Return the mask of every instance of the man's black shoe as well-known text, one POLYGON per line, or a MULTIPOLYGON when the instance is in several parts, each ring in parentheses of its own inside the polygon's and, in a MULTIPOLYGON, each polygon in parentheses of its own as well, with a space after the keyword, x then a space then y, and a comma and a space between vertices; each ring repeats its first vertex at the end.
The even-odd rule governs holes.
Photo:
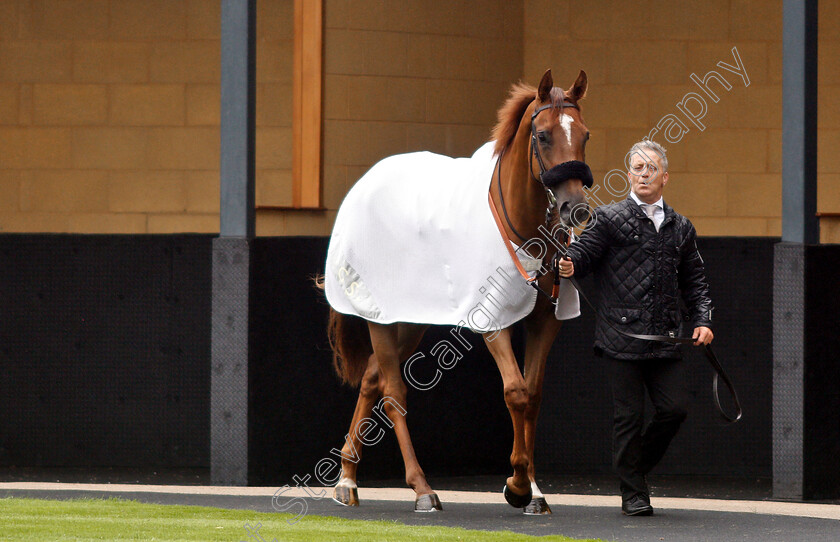
POLYGON ((650 503, 649 497, 643 493, 638 493, 630 498, 622 501, 622 514, 629 516, 648 516, 653 515, 653 509, 650 503))

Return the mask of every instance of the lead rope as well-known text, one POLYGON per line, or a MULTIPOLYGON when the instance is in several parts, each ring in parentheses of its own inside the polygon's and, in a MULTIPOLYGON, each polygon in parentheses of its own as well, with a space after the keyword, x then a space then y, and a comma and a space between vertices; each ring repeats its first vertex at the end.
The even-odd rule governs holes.
MULTIPOLYGON (((714 353, 710 345, 704 345, 704 354, 714 370, 713 383, 713 399, 720 414, 727 423, 734 423, 742 418, 742 410, 739 399, 733 384, 714 353), (732 397, 735 409, 735 415, 731 416, 726 413, 721 404, 719 396, 719 380, 723 380, 732 397)), ((622 335, 639 340, 663 342, 673 344, 693 344, 695 339, 687 337, 677 337, 672 333, 668 335, 649 335, 628 333, 618 328, 609 320, 600 316, 594 306, 587 297, 574 277, 566 277, 578 292, 580 296, 595 313, 596 317, 600 317, 615 331, 622 335)))
MULTIPOLYGON (((705 355, 714 370, 713 383, 713 400, 722 418, 728 423, 734 423, 740 420, 742 416, 742 410, 738 396, 733 384, 715 355, 710 345, 703 345, 705 355), (719 380, 723 380, 732 397, 735 408, 735 415, 731 416, 726 413, 721 404, 719 396, 719 380)), ((518 271, 525 281, 539 292, 549 297, 552 303, 556 304, 560 286, 559 263, 560 257, 568 255, 560 249, 551 260, 554 272, 554 284, 550 295, 541 289, 537 283, 538 279, 543 276, 539 271, 533 278, 529 275, 522 265, 505 233, 504 227, 488 191, 488 202, 493 216, 505 246, 518 271)), ((606 323, 614 330, 622 335, 639 340, 664 342, 674 344, 693 344, 695 339, 671 335, 649 335, 628 333, 618 328, 611 322, 605 319, 606 323)), ((597 318, 599 314, 574 277, 567 277, 570 282, 584 301, 594 312, 597 318)), ((565 243, 566 247, 571 241, 571 235, 568 235, 565 243)))

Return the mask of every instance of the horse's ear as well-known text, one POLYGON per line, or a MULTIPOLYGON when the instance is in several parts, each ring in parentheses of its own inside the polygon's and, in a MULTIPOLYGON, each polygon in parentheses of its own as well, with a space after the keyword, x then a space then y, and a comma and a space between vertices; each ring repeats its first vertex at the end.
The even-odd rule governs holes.
POLYGON ((540 102, 547 102, 550 100, 551 92, 553 85, 553 79, 551 74, 551 70, 549 68, 544 74, 538 88, 538 97, 540 102))
POLYGON ((586 73, 582 70, 581 70, 575 82, 572 87, 569 91, 569 97, 575 102, 585 97, 588 85, 588 81, 586 73))

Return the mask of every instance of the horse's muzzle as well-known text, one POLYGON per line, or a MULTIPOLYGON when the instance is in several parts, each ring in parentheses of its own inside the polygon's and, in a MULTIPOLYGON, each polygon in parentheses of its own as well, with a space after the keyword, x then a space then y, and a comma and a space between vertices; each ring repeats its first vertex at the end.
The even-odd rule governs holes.
POLYGON ((583 228, 592 216, 592 208, 585 202, 580 202, 574 205, 569 202, 565 202, 558 208, 557 215, 560 224, 565 228, 571 227, 576 228, 583 228))
POLYGON ((585 187, 591 188, 594 182, 591 170, 587 164, 581 161, 576 160, 572 160, 557 165, 546 171, 541 176, 541 182, 548 188, 552 188, 569 179, 580 179, 585 187))

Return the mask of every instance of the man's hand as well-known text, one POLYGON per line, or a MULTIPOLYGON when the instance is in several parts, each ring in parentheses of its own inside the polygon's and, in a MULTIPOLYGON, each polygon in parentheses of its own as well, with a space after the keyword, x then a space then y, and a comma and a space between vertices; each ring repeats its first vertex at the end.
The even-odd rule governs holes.
POLYGON ((694 346, 707 345, 711 343, 714 337, 712 330, 709 327, 701 326, 694 329, 692 338, 695 339, 694 346))
POLYGON ((571 260, 567 258, 562 258, 560 261, 560 276, 566 278, 570 277, 574 275, 574 266, 571 260))

